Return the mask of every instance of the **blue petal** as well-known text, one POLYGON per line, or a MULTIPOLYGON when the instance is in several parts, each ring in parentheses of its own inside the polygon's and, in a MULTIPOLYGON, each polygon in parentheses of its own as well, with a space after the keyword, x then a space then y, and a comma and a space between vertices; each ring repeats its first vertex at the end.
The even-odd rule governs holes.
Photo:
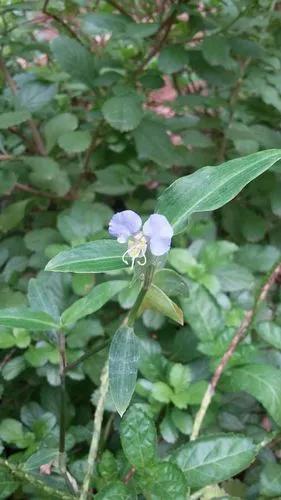
POLYGON ((158 256, 162 255, 168 252, 170 248, 171 244, 171 239, 173 235, 173 231, 172 227, 168 221, 165 216, 158 214, 152 214, 149 218, 145 223, 143 227, 143 232, 149 240, 150 248, 152 254, 158 256))
POLYGON ((131 235, 135 234, 141 229, 142 223, 140 216, 132 210, 127 210, 120 212, 116 213, 112 218, 109 224, 109 234, 117 238, 120 243, 125 243, 131 235))
POLYGON ((153 255, 158 256, 164 255, 166 253, 170 250, 171 244, 171 238, 165 238, 162 239, 156 236, 152 238, 151 237, 149 244, 150 250, 153 255))

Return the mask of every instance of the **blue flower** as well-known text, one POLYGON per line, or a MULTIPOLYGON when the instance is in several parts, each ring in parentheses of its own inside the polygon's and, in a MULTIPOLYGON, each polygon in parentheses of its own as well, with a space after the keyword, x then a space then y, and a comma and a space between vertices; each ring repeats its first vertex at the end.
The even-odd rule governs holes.
POLYGON ((117 238, 118 243, 128 243, 128 248, 123 257, 123 261, 128 265, 127 256, 132 259, 132 268, 136 259, 139 265, 144 265, 146 262, 146 252, 148 246, 152 255, 159 256, 163 255, 169 251, 173 234, 173 230, 165 216, 158 214, 151 215, 142 227, 142 222, 140 216, 130 209, 114 214, 109 224, 109 234, 117 238))

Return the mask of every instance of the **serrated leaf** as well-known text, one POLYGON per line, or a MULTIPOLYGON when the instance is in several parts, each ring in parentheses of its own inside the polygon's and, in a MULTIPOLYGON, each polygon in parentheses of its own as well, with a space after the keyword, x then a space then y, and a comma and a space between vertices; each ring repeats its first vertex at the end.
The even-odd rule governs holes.
POLYGON ((6 129, 11 127, 16 126, 30 119, 31 117, 30 113, 28 111, 24 110, 22 111, 15 111, 11 112, 3 113, 0 114, 0 130, 2 129, 6 129))
POLYGON ((89 131, 71 131, 65 133, 58 138, 58 143, 61 148, 65 151, 69 153, 77 153, 85 151, 89 146, 91 142, 91 135, 89 131))
POLYGON ((231 200, 251 181, 273 166, 275 163, 281 159, 281 150, 277 149, 273 149, 256 153, 248 156, 232 160, 215 167, 205 167, 194 173, 176 180, 172 185, 168 187, 160 197, 155 210, 168 218, 174 229, 175 233, 181 232, 186 226, 188 219, 192 213, 214 210, 219 208, 231 200))
POLYGON ((132 96, 117 96, 106 100, 102 108, 102 112, 106 121, 114 128, 122 132, 126 132, 135 129, 139 124, 143 116, 143 112, 140 99, 136 96, 132 96))
POLYGON ((159 288, 156 285, 152 284, 146 294, 141 307, 140 312, 144 311, 146 309, 151 309, 156 311, 166 316, 175 321, 181 325, 184 325, 183 313, 180 307, 175 303, 159 288))
POLYGON ((121 481, 114 481, 107 485, 95 495, 95 499, 98 500, 131 500, 132 498, 131 493, 121 481))
POLYGON ((139 358, 139 349, 138 340, 134 333, 134 329, 126 326, 121 326, 114 335, 110 348, 109 355, 109 385, 112 398, 118 412, 122 417, 129 404, 134 391, 137 377, 138 364, 139 358))
POLYGON ((91 292, 85 297, 75 302, 67 309, 63 312, 61 319, 62 323, 66 325, 69 324, 74 323, 80 319, 95 312, 101 308, 104 304, 110 300, 129 284, 127 281, 109 281, 95 286, 91 292))
POLYGON ((126 250, 124 246, 113 240, 98 240, 96 241, 80 245, 71 249, 60 253, 50 260, 46 267, 46 271, 65 272, 93 273, 104 272, 112 270, 123 269, 128 266, 122 261, 122 256, 126 250))
POLYGON ((70 74, 74 79, 82 82, 89 86, 90 88, 93 87, 93 82, 96 76, 97 76, 95 64, 94 55, 89 52, 86 48, 77 41, 65 36, 62 36, 55 38, 51 45, 53 53, 63 70, 70 74))
POLYGON ((42 331, 50 329, 58 328, 58 326, 49 315, 43 312, 36 312, 31 310, 27 308, 9 308, 7 309, 0 309, 0 323, 1 325, 13 328, 24 328, 28 330, 38 331, 42 331))
POLYGON ((281 371, 274 367, 265 364, 253 365, 248 364, 242 367, 233 369, 230 376, 225 376, 225 387, 231 391, 246 391, 258 400, 265 408, 278 425, 281 425, 281 390, 280 379, 281 371))
POLYGON ((200 438, 183 446, 173 454, 173 459, 184 473, 188 486, 192 488, 197 489, 210 484, 219 482, 228 479, 237 474, 250 465, 258 451, 251 439, 240 435, 224 435, 220 434, 200 438))
POLYGON ((164 498, 167 500, 186 500, 187 496, 187 488, 185 478, 182 472, 175 464, 167 462, 164 462, 150 465, 148 469, 143 476, 138 475, 142 488, 147 494, 148 498, 155 500, 163 500, 164 498))
POLYGON ((157 440, 156 429, 153 420, 148 415, 142 407, 138 405, 134 405, 129 409, 121 423, 121 441, 124 452, 129 462, 137 468, 140 469, 145 469, 151 465, 155 461, 156 455, 156 438, 157 440))

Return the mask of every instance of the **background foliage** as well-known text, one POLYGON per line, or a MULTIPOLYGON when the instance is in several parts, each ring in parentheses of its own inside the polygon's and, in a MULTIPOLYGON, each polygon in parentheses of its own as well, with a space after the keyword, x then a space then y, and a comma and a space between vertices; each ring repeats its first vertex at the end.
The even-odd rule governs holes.
MULTIPOLYGON (((0 190, 1 196, 0 233, 0 308, 16 308, 9 317, 2 317, 0 330, 1 378, 0 438, 2 457, 10 460, 0 464, 0 498, 72 498, 53 461, 58 447, 60 400, 59 356, 54 332, 62 312, 67 335, 67 468, 79 485, 83 480, 92 430, 92 415, 98 400, 101 371, 108 356, 108 342, 136 298, 137 284, 127 287, 131 274, 122 268, 100 275, 90 274, 51 273, 43 270, 48 262, 60 252, 83 243, 108 238, 107 225, 113 213, 130 207, 145 217, 152 213, 163 189, 179 178, 207 165, 213 165, 266 149, 281 148, 280 38, 281 14, 279 2, 266 0, 144 1, 133 0, 115 1, 60 0, 15 2, 1 0, 0 190), (92 350, 96 352, 77 365, 75 360, 92 350), (80 298, 82 305, 69 307, 80 298), (38 313, 30 315, 23 305, 38 313)), ((281 498, 280 434, 281 416, 281 315, 278 276, 266 300, 259 304, 249 331, 232 356, 217 387, 198 439, 189 442, 195 416, 212 374, 243 319, 245 310, 253 310, 257 294, 280 257, 281 176, 278 162, 218 212, 199 212, 191 216, 187 229, 176 236, 164 270, 158 271, 154 284, 183 309, 184 326, 179 308, 150 291, 135 330, 141 346, 138 381, 131 406, 121 421, 109 395, 106 400, 97 465, 92 483, 96 499, 173 498, 281 498)))

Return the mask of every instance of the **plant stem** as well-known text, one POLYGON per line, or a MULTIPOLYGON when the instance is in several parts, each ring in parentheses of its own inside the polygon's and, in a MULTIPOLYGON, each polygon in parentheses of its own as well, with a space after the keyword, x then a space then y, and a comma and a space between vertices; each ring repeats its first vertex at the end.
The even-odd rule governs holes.
POLYGON ((56 490, 50 487, 42 481, 35 476, 25 472, 18 467, 11 463, 7 460, 0 458, 0 466, 8 469, 11 474, 17 479, 28 482, 28 483, 41 492, 44 498, 47 494, 50 499, 73 500, 75 497, 66 493, 62 491, 56 490))
POLYGON ((105 340, 101 345, 95 346, 92 350, 87 352, 80 356, 77 360, 70 364, 66 364, 68 365, 65 367, 65 372, 76 368, 80 363, 89 358, 89 357, 102 350, 109 345, 110 340, 105 340))
POLYGON ((90 449, 88 459, 88 465, 86 474, 83 482, 81 495, 79 500, 87 500, 88 498, 91 481, 95 465, 97 455, 100 436, 103 417, 104 409, 105 402, 108 389, 109 379, 108 366, 107 362, 104 367, 101 375, 101 379, 99 399, 97 405, 94 420, 94 429, 90 449))
POLYGON ((58 460, 60 472, 65 476, 66 470, 65 442, 66 424, 66 401, 65 378, 66 361, 65 344, 65 338, 64 334, 61 330, 59 333, 59 343, 60 365, 60 419, 59 444, 59 460, 58 460))
POLYGON ((133 306, 128 315, 126 322, 129 327, 132 327, 137 317, 140 307, 152 281, 155 268, 153 265, 149 265, 146 270, 144 278, 144 282, 142 287, 133 306))
POLYGON ((230 343, 228 348, 222 357, 217 367, 205 393, 202 400, 201 405, 195 419, 190 440, 195 440, 198 436, 205 416, 215 393, 216 387, 227 364, 241 340, 245 337, 261 302, 265 300, 271 288, 279 277, 281 276, 281 261, 274 268, 266 281, 262 287, 255 302, 255 304, 253 308, 245 313, 244 317, 239 327, 230 343))

